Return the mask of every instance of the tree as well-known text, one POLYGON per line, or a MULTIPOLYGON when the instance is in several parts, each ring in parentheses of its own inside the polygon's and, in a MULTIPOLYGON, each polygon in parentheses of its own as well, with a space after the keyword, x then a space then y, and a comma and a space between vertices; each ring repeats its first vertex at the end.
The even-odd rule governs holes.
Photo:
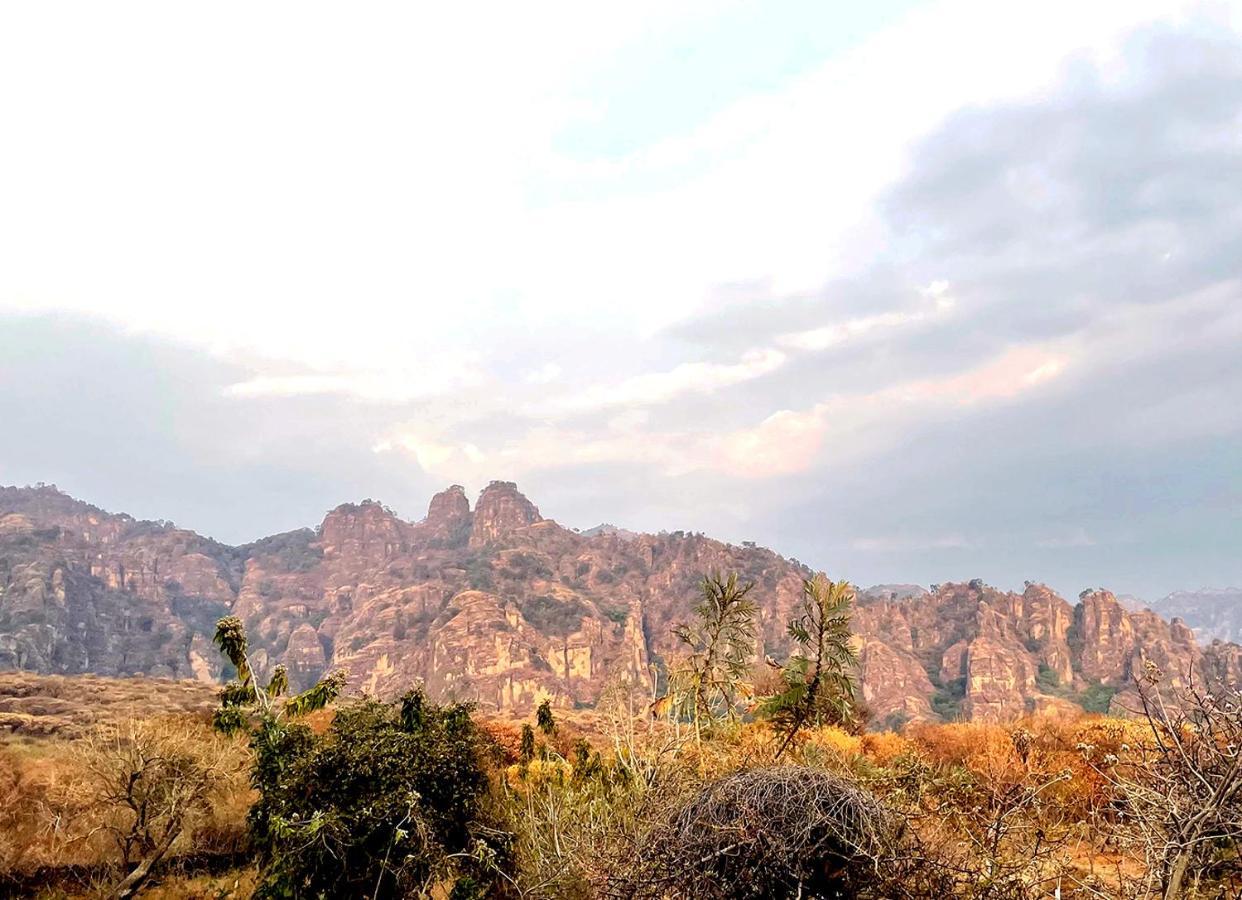
POLYGON ((134 897, 179 838, 193 829, 195 821, 205 815, 217 790, 245 769, 219 738, 182 722, 151 720, 128 722, 87 736, 80 751, 86 776, 82 788, 88 802, 102 813, 105 830, 111 834, 127 874, 114 889, 114 897, 134 897))
POLYGON ((804 580, 800 614, 788 623, 787 630, 797 649, 781 671, 782 690, 760 704, 760 712, 770 717, 784 737, 774 758, 779 759, 804 725, 825 723, 851 725, 856 721, 859 706, 856 695, 854 670, 859 660, 851 644, 850 610, 855 594, 854 588, 846 581, 833 582, 821 573, 804 580))
POLYGON ((276 666, 267 685, 261 689, 248 657, 248 640, 242 620, 234 615, 219 619, 213 641, 236 668, 237 679, 229 682, 220 692, 221 707, 213 715, 213 726, 222 733, 230 734, 253 727, 257 717, 259 726, 252 732, 252 736, 260 735, 269 730, 268 726, 278 723, 288 717, 297 717, 324 707, 338 696, 345 686, 346 673, 340 670, 330 673, 309 689, 293 697, 281 701, 289 687, 287 669, 282 665, 276 666))
POLYGON ((671 686, 674 706, 694 723, 696 740, 701 742, 704 723, 709 729, 721 720, 736 721, 738 694, 748 673, 754 651, 756 604, 747 597, 754 586, 752 582, 740 586, 735 572, 726 577, 716 574, 704 577, 700 584, 701 598, 693 610, 698 620, 694 625, 678 624, 672 632, 685 648, 686 658, 674 673, 671 686))
POLYGON ((1125 804, 1127 824, 1147 858, 1149 879, 1159 883, 1144 885, 1144 890, 1155 888, 1165 900, 1183 896, 1193 882, 1229 879, 1236 892, 1242 873, 1242 691, 1233 685, 1213 684, 1210 689, 1195 683, 1193 670, 1182 684, 1165 684, 1164 673, 1148 659, 1142 675, 1134 678, 1141 711, 1151 734, 1129 747, 1122 758, 1109 753, 1098 759, 1091 746, 1079 746, 1097 770, 1113 785, 1125 804))
POLYGON ((538 728, 546 737, 550 737, 556 732, 556 723, 551 708, 549 700, 545 699, 538 705, 536 713, 536 719, 538 728))
POLYGON ((395 704, 361 699, 338 710, 327 732, 318 736, 301 724, 287 727, 255 774, 260 797, 251 820, 261 824, 254 837, 260 856, 259 900, 292 897, 422 897, 454 884, 457 896, 471 896, 466 886, 486 886, 487 860, 494 861, 505 852, 500 833, 481 824, 481 803, 489 784, 480 760, 480 737, 467 704, 436 705, 417 688, 395 704))

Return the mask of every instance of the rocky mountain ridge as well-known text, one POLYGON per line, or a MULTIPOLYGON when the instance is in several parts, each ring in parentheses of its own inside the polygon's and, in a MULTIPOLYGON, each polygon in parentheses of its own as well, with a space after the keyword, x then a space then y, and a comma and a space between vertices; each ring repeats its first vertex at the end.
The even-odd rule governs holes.
POLYGON ((1151 609, 1166 618, 1179 617, 1191 627, 1201 641, 1220 640, 1237 642, 1242 641, 1242 588, 1231 587, 1227 588, 1205 588, 1173 592, 1150 605, 1151 609))
MULTIPOLYGON (((492 482, 472 506, 458 484, 435 495, 422 522, 405 522, 375 500, 341 505, 319 525, 232 548, 175 526, 107 513, 48 487, 0 489, 0 667, 47 673, 141 674, 213 681, 225 674, 209 638, 216 618, 231 611, 245 620, 259 671, 284 662, 296 684, 308 684, 329 668, 347 667, 353 688, 387 696, 421 680, 435 693, 476 699, 486 707, 522 711, 546 697, 563 706, 591 705, 610 680, 626 676, 651 689, 675 647, 669 629, 689 615, 699 577, 706 571, 734 571, 754 583, 762 617, 756 659, 788 652, 785 625, 800 594, 806 567, 764 548, 726 544, 692 533, 637 534, 607 525, 581 534, 546 518, 511 482, 492 482)), ((1147 611, 1128 611, 1107 591, 1085 592, 1073 606, 1043 585, 1030 584, 1019 594, 973 582, 940 585, 931 593, 915 585, 883 585, 860 592, 856 618, 863 694, 878 722, 963 717, 981 720, 1126 703, 1131 677, 1149 658, 1176 679, 1190 672, 1235 680, 1242 671, 1242 647, 1218 641, 1200 647, 1188 626, 1147 611)))

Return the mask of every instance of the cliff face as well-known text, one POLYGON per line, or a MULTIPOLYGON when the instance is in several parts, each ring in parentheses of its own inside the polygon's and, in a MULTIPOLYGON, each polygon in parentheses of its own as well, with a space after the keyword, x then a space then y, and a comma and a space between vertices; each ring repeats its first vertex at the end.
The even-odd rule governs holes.
POLYGON ((195 677, 190 647, 213 628, 214 619, 232 607, 240 575, 233 549, 163 523, 139 522, 127 516, 111 515, 48 488, 24 489, 0 488, 0 667, 48 673, 148 674, 165 677, 195 677))
MULTIPOLYGON (((50 489, 0 489, 0 667, 55 673, 146 674, 214 680, 220 676, 219 658, 209 639, 216 618, 229 610, 242 617, 250 633, 253 663, 262 672, 284 662, 295 684, 304 687, 329 668, 347 667, 353 688, 390 696, 421 680, 435 693, 475 699, 488 706, 524 710, 546 697, 561 705, 591 704, 610 679, 625 674, 646 685, 675 648, 669 629, 689 616, 701 574, 718 569, 754 582, 762 619, 756 658, 786 654, 785 624, 800 596, 804 568, 763 548, 729 545, 694 534, 639 534, 603 527, 579 534, 546 519, 512 484, 497 481, 483 491, 473 511, 460 485, 435 495, 423 522, 407 523, 373 500, 337 507, 316 530, 304 529, 233 549, 165 524, 110 515, 50 489)), ((975 583, 942 585, 933 594, 911 585, 888 585, 862 592, 855 616, 864 696, 879 722, 963 716, 983 720, 1124 702, 1131 675, 1149 658, 1175 678, 1195 665, 1202 674, 1233 678, 1242 673, 1242 647, 1218 642, 1201 649, 1181 622, 1167 623, 1151 612, 1128 612, 1107 591, 1086 594, 1073 606, 1040 584, 1012 594, 975 583)))

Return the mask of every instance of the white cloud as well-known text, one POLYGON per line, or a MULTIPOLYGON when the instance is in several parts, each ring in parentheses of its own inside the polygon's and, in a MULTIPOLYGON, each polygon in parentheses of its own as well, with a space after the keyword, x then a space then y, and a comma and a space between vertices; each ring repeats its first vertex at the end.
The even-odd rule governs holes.
MULTIPOLYGON (((863 266, 885 239, 873 208, 877 192, 903 172, 908 143, 959 105, 1039 90, 1068 53, 1084 47, 1105 55, 1123 29, 1184 6, 1143 0, 1083 4, 1060 1, 1024 8, 975 0, 952 0, 923 8, 855 49, 780 87, 738 96, 717 116, 607 164, 557 148, 557 135, 599 102, 576 89, 582 74, 628 45, 659 33, 688 33, 720 11, 716 4, 639 2, 603 9, 560 2, 531 7, 377 4, 361 9, 299 4, 187 6, 157 3, 7 5, 0 14, 0 111, 8 137, 0 147, 0 245, 5 248, 0 310, 71 310, 231 353, 308 366, 347 385, 354 371, 390 370, 389 377, 412 380, 404 361, 441 346, 494 348, 525 326, 572 333, 575 321, 609 322, 623 335, 645 334, 694 310, 721 284, 766 279, 777 292, 818 287, 830 274, 863 266)), ((422 390, 361 383, 366 396, 419 394, 422 390)), ((257 378, 286 378, 277 365, 259 366, 257 378)))
POLYGON ((932 550, 964 550, 976 548, 980 545, 977 541, 969 539, 958 533, 928 536, 894 536, 857 538, 849 542, 849 546, 853 550, 865 553, 902 553, 932 550))
MULTIPOLYGON (((1040 346, 1012 348, 977 366, 937 378, 908 381, 876 391, 835 395, 804 410, 783 409, 769 414, 753 426, 724 431, 700 430, 689 423, 677 429, 652 428, 644 410, 631 408, 610 419, 605 430, 594 431, 566 425, 536 424, 515 438, 503 440, 467 455, 444 428, 431 435, 422 426, 399 429, 373 446, 377 453, 405 449, 429 472, 450 480, 476 480, 500 468, 504 477, 516 478, 533 471, 609 463, 645 466, 671 477, 702 470, 752 480, 806 472, 818 464, 851 461, 889 445, 916 421, 979 404, 1008 402, 1041 386, 1065 368, 1065 359, 1040 346)), ((716 380, 683 378, 650 390, 631 389, 628 393, 593 398, 591 409, 611 401, 633 407, 671 396, 667 390, 702 389, 716 380)))
POLYGON ((809 351, 822 351, 856 338, 890 330, 906 325, 931 320, 947 314, 954 308, 954 300, 944 295, 948 288, 948 282, 937 281, 925 293, 935 300, 929 308, 910 311, 896 311, 855 318, 841 322, 798 332, 784 334, 777 337, 777 343, 786 347, 809 351))
POLYGON ((639 406, 663 403, 687 393, 707 394, 773 373, 786 362, 786 354, 771 347, 749 351, 735 363, 683 363, 668 371, 636 375, 614 385, 595 386, 568 397, 560 406, 565 410, 582 411, 621 406, 639 406))
POLYGON ((562 367, 558 364, 554 362, 547 362, 542 366, 528 373, 525 380, 531 384, 543 385, 551 383, 560 378, 563 373, 562 367))

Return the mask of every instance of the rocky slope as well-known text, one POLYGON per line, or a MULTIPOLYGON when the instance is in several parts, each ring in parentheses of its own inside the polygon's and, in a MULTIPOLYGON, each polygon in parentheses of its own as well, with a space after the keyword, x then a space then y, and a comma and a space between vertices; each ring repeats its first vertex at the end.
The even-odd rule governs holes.
MULTIPOLYGON (((732 545, 682 532, 649 535, 604 526, 581 534, 546 519, 511 483, 493 482, 472 508, 461 486, 451 487, 432 498, 426 519, 410 524, 373 500, 339 506, 314 530, 302 529, 233 549, 169 525, 106 513, 49 488, 0 488, 0 667, 48 673, 141 674, 214 680, 223 674, 209 638, 216 617, 230 610, 247 622, 257 669, 286 664, 296 685, 307 685, 329 668, 348 668, 353 688, 390 695, 421 679, 435 693, 473 698, 488 707, 523 711, 545 696, 564 706, 591 704, 610 679, 626 675, 649 687, 674 648, 670 627, 688 615, 703 572, 735 571, 752 582, 763 614, 756 658, 786 653, 785 623, 800 594, 805 567, 762 548, 732 545)), ((856 618, 864 695, 879 722, 962 716, 981 719, 1123 702, 1131 674, 1149 658, 1173 675, 1190 670, 1233 678, 1242 670, 1242 647, 1218 642, 1201 649, 1185 624, 1166 622, 1151 611, 1129 612, 1107 591, 1088 593, 1073 606, 1040 584, 1012 594, 973 582, 939 586, 933 593, 911 585, 886 585, 861 592, 856 618)))

